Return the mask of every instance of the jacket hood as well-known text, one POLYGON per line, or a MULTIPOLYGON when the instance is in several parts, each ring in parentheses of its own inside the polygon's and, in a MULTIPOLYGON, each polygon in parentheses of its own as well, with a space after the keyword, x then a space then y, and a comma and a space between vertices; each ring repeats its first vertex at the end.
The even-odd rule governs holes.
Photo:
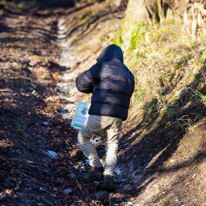
POLYGON ((121 48, 116 45, 112 44, 112 45, 107 46, 99 56, 96 60, 98 61, 96 62, 105 61, 118 61, 123 63, 123 53, 121 49, 121 48))

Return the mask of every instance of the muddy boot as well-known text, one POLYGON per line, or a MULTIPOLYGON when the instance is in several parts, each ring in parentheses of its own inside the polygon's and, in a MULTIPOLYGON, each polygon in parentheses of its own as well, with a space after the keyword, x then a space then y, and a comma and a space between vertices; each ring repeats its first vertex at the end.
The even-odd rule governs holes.
POLYGON ((92 167, 90 172, 86 175, 85 173, 85 175, 83 174, 79 176, 79 180, 84 182, 87 183, 91 182, 92 181, 99 181, 103 180, 103 174, 104 168, 102 167, 92 167))
POLYGON ((110 191, 111 192, 115 190, 114 185, 114 180, 113 176, 109 175, 105 175, 104 178, 103 184, 102 185, 102 189, 105 190, 110 191))

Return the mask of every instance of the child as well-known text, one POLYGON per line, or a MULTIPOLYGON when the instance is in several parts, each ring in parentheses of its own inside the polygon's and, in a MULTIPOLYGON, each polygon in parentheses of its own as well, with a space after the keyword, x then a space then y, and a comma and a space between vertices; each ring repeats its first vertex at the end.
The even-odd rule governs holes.
POLYGON ((78 135, 78 141, 84 154, 89 160, 91 168, 91 172, 87 175, 82 175, 78 178, 82 181, 87 182, 96 181, 104 179, 102 188, 110 191, 114 191, 113 172, 117 162, 117 154, 119 138, 119 134, 121 130, 122 122, 127 119, 130 99, 134 90, 134 77, 130 70, 123 64, 123 54, 121 48, 113 44, 105 48, 97 59, 97 63, 88 70, 85 71, 77 77, 76 82, 77 89, 81 92, 86 93, 92 93, 91 106, 89 110, 90 115, 84 124, 78 135), (97 152, 90 140, 94 134, 104 129, 106 129, 107 142, 106 145, 106 154, 105 167, 103 167, 97 154, 97 152))

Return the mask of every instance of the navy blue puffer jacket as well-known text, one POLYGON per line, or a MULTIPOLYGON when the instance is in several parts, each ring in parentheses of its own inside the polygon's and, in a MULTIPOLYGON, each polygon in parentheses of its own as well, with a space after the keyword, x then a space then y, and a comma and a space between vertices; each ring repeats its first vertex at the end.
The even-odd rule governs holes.
POLYGON ((97 63, 77 77, 76 82, 77 89, 81 92, 88 93, 93 93, 91 101, 91 106, 88 114, 94 114, 98 115, 116 117, 126 120, 128 115, 128 110, 130 102, 130 99, 134 90, 134 76, 130 71, 123 63, 123 54, 121 48, 115 45, 110 45, 104 49, 104 50, 97 59, 97 63))

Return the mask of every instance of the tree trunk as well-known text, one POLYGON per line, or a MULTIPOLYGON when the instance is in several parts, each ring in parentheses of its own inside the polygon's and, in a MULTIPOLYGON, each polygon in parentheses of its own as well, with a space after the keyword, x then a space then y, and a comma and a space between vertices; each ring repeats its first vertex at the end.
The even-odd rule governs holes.
POLYGON ((183 14, 183 13, 185 10, 187 3, 187 1, 191 1, 189 0, 185 1, 187 0, 164 0, 165 4, 166 2, 174 12, 180 15, 183 14))
POLYGON ((166 10, 168 9, 168 5, 163 2, 163 0, 129 0, 127 7, 126 14, 125 18, 122 25, 121 36, 124 42, 124 47, 129 47, 130 45, 131 37, 132 33, 138 25, 143 24, 152 24, 152 23, 161 21, 162 18, 166 16, 166 10))

